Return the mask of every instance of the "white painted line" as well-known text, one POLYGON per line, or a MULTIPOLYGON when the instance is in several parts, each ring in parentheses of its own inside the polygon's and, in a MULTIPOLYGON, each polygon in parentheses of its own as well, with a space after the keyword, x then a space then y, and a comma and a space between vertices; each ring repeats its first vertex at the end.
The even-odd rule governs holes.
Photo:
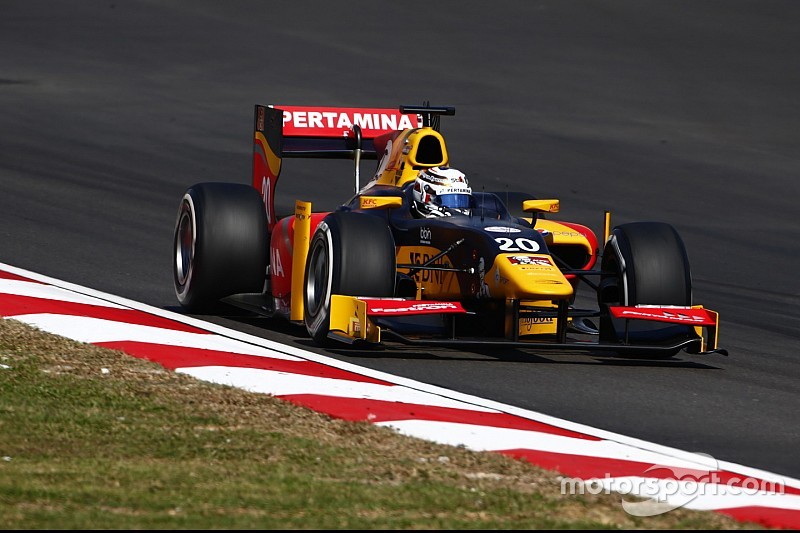
POLYGON ((602 459, 611 459, 637 462, 647 464, 707 471, 709 467, 716 470, 716 463, 680 460, 658 453, 632 447, 612 441, 604 440, 596 441, 528 430, 470 425, 470 424, 424 420, 381 421, 375 424, 395 428, 402 434, 453 446, 463 445, 475 451, 496 451, 522 449, 546 452, 585 456, 602 459))
POLYGON ((235 340, 228 337, 209 333, 194 333, 82 316, 51 314, 33 314, 31 315, 17 315, 9 318, 26 323, 45 331, 81 342, 90 343, 102 343, 122 341, 129 341, 212 350, 301 362, 303 359, 266 349, 256 345, 235 340))
POLYGON ((61 288, 23 281, 0 278, 0 293, 59 301, 100 306, 120 309, 124 309, 125 306, 106 300, 99 299, 75 292, 62 289, 61 288))
POLYGON ((355 398, 379 401, 398 402, 488 412, 495 412, 484 408, 476 408, 451 399, 403 387, 290 373, 264 369, 218 366, 178 368, 176 371, 207 381, 242 388, 249 391, 279 396, 305 394, 332 396, 331 402, 335 402, 335 398, 355 398))

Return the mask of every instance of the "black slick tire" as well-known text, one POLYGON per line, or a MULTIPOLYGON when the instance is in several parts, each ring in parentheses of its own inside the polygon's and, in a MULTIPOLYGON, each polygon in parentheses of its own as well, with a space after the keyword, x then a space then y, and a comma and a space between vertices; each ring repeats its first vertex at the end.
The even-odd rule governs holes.
POLYGON ((230 183, 200 183, 189 188, 181 200, 175 227, 173 254, 173 276, 176 295, 180 304, 190 312, 198 313, 213 312, 221 298, 240 293, 260 293, 264 287, 268 262, 268 239, 266 213, 259 192, 247 185, 230 183))
POLYGON ((334 212, 327 216, 319 225, 311 238, 304 279, 304 322, 309 334, 318 346, 330 346, 328 335, 330 327, 330 303, 332 294, 372 297, 391 297, 394 292, 396 269, 396 257, 393 237, 385 221, 373 215, 348 212, 334 212))
MULTIPOLYGON (((598 297, 601 313, 600 341, 617 342, 621 339, 620 324, 609 316, 607 306, 634 306, 638 305, 677 306, 690 306, 692 302, 692 285, 688 256, 682 240, 676 230, 669 224, 658 222, 638 222, 616 226, 605 246, 601 266, 602 272, 598 297)), ((687 335, 687 327, 631 321, 630 325, 639 328, 629 332, 634 341, 638 338, 645 342, 667 342, 687 335)), ((680 350, 675 350, 662 356, 671 357, 680 350)))

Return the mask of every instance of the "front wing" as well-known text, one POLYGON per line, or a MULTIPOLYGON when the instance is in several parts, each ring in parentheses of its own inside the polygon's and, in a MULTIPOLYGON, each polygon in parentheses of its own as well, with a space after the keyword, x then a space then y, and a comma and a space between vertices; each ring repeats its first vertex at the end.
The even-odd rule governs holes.
POLYGON ((727 355, 727 351, 718 347, 719 314, 699 306, 686 307, 660 306, 608 307, 610 315, 624 322, 626 331, 629 323, 642 321, 686 325, 692 333, 681 338, 651 343, 628 339, 626 332, 615 342, 598 342, 594 340, 577 340, 568 336, 569 326, 572 320, 586 316, 586 312, 570 309, 565 305, 554 308, 552 317, 555 323, 555 333, 519 336, 519 321, 523 319, 518 312, 507 319, 515 322, 514 327, 506 328, 510 333, 501 337, 467 337, 457 335, 455 325, 459 315, 475 314, 466 310, 459 302, 419 300, 399 298, 371 298, 337 295, 332 295, 329 338, 349 344, 367 343, 378 346, 386 340, 393 340, 405 344, 428 345, 500 345, 508 347, 539 347, 547 349, 558 349, 611 352, 658 356, 672 353, 684 349, 691 353, 703 354, 716 353, 727 355))

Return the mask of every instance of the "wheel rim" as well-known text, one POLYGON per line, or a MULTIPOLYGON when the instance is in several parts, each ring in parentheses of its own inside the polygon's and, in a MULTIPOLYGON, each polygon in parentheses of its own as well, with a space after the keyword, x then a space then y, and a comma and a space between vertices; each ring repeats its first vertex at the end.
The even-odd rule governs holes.
POLYGON ((192 219, 188 209, 184 208, 182 211, 176 234, 175 251, 176 251, 175 266, 176 280, 180 286, 184 286, 188 280, 190 276, 194 254, 194 235, 192 219))
POLYGON ((317 240, 312 250, 309 259, 309 265, 308 276, 306 284, 306 308, 311 316, 317 315, 324 303, 327 296, 328 286, 328 263, 325 245, 317 240))

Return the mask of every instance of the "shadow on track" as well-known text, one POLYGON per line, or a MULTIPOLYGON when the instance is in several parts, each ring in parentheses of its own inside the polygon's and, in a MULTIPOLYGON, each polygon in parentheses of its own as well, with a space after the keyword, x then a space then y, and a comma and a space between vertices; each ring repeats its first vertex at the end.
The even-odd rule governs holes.
MULTIPOLYGON (((567 365, 594 365, 607 366, 720 370, 719 366, 681 358, 683 354, 667 359, 652 359, 595 352, 588 350, 555 350, 538 347, 525 349, 496 346, 460 348, 456 345, 446 347, 434 346, 423 348, 390 342, 378 347, 349 347, 345 345, 324 349, 317 346, 307 335, 304 327, 282 320, 255 315, 232 308, 219 309, 220 313, 215 315, 186 315, 180 306, 170 306, 163 309, 202 320, 219 319, 250 326, 247 332, 259 336, 257 331, 262 330, 285 335, 283 342, 318 353, 342 357, 353 361, 389 359, 408 360, 475 361, 505 363, 525 363, 567 365)), ((690 353, 684 357, 693 357, 690 353)))
MULTIPOLYGON (((487 349, 477 349, 461 350, 456 347, 450 348, 434 348, 423 351, 416 347, 390 345, 378 350, 368 349, 350 349, 334 348, 327 351, 340 356, 355 359, 385 359, 396 358, 406 360, 432 360, 473 361, 507 363, 525 363, 567 365, 589 365, 664 368, 678 368, 712 370, 721 370, 717 366, 690 360, 681 359, 679 355, 670 359, 653 359, 625 357, 608 354, 587 353, 578 351, 530 349, 524 350, 515 348, 507 349, 498 349, 494 347, 487 349)), ((296 343, 313 348, 313 343, 304 339, 296 343)))

